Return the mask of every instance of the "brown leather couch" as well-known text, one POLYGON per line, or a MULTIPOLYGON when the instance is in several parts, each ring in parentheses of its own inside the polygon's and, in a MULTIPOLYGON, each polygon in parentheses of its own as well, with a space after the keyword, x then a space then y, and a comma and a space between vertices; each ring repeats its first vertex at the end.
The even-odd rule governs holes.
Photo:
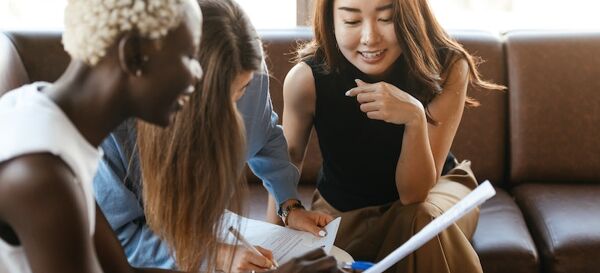
MULTIPOLYGON (((467 109, 452 148, 459 159, 471 159, 478 180, 490 179, 497 189, 497 195, 481 207, 481 216, 473 241, 486 273, 555 272, 600 272, 600 33, 566 33, 531 31, 523 31, 500 34, 472 31, 451 32, 470 52, 483 58, 485 62, 480 67, 484 78, 508 86, 508 92, 496 92, 469 90, 469 94, 481 102, 481 107, 467 109)), ((0 94, 28 82, 55 80, 67 66, 69 60, 60 43, 60 33, 6 32, 0 34, 0 94)), ((310 39, 312 34, 308 29, 260 31, 265 44, 271 75, 271 94, 276 112, 282 114, 282 82, 292 65, 290 53, 298 42, 310 39)), ((300 189, 304 202, 309 204, 321 160, 315 135, 312 136, 302 175, 300 189)), ((267 195, 259 184, 251 182, 249 213, 252 218, 264 219, 267 195)))

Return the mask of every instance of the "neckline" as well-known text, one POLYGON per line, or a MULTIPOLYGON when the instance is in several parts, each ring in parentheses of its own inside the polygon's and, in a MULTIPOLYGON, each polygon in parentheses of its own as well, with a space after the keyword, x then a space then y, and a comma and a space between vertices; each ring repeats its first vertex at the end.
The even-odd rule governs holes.
POLYGON ((60 107, 41 89, 47 87, 51 85, 51 83, 45 82, 35 82, 31 84, 34 86, 33 90, 36 98, 39 98, 42 103, 53 110, 58 116, 67 126, 66 126, 71 132, 77 140, 80 146, 78 148, 82 149, 83 152, 87 158, 96 158, 99 152, 99 149, 93 146, 82 134, 72 121, 60 107))

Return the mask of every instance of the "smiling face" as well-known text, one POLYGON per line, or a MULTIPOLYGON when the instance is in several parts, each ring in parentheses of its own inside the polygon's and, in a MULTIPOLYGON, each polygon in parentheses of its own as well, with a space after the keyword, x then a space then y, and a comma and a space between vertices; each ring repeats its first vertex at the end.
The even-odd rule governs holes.
POLYGON ((402 52, 396 35, 392 18, 392 1, 388 0, 335 0, 333 7, 333 17, 336 41, 339 48, 343 56, 352 64, 365 74, 375 78, 384 78, 391 69, 394 62, 398 59, 402 52))
POLYGON ((147 58, 144 70, 142 87, 138 93, 136 112, 139 118, 161 126, 166 126, 171 123, 176 113, 189 101, 189 97, 195 90, 195 86, 202 76, 202 70, 196 58, 199 48, 199 43, 201 38, 202 18, 198 4, 190 2, 182 19, 182 23, 159 42, 161 44, 147 58))

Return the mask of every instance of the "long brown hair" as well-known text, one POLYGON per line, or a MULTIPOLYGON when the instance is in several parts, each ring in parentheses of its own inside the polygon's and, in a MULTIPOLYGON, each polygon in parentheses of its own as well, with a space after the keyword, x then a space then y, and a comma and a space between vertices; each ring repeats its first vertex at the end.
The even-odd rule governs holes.
MULTIPOLYGON (((470 54, 457 42, 449 36, 439 23, 433 14, 426 0, 394 0, 392 4, 393 10, 393 21, 397 39, 407 63, 418 90, 413 90, 418 99, 425 103, 429 103, 434 97, 442 91, 443 80, 441 75, 445 74, 455 61, 462 58, 467 61, 469 68, 469 80, 472 85, 485 89, 501 90, 506 88, 483 80, 476 66, 481 61, 470 54)), ((324 65, 324 71, 331 72, 339 72, 344 57, 338 48, 334 30, 333 6, 335 0, 316 0, 313 19, 314 39, 308 43, 301 45, 297 51, 297 61, 303 61, 313 57, 324 65)), ((466 105, 471 106, 477 106, 478 102, 471 98, 467 98, 466 105)))
POLYGON ((188 271, 198 271, 203 260, 207 261, 209 271, 215 268, 218 239, 227 230, 223 225, 221 217, 225 209, 240 211, 246 188, 246 184, 242 172, 245 159, 245 136, 243 122, 232 99, 231 85, 238 74, 244 71, 254 71, 260 68, 262 57, 261 45, 257 35, 243 11, 232 0, 199 0, 204 20, 199 61, 205 71, 204 76, 187 106, 177 114, 174 123, 166 130, 143 122, 138 123, 138 140, 146 215, 149 226, 170 245, 179 268, 188 271))

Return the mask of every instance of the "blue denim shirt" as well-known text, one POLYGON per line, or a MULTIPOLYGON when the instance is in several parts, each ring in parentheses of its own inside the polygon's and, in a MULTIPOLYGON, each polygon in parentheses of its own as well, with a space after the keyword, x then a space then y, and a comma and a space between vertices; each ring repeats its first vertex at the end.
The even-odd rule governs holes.
MULTIPOLYGON (((117 236, 131 265, 141 267, 175 268, 175 263, 166 243, 160 240, 149 228, 145 220, 142 196, 139 188, 141 176, 138 159, 135 153, 135 120, 129 120, 117 128, 101 145, 104 155, 94 179, 94 186, 97 202, 117 236)), ((236 104, 245 122, 247 140, 247 162, 251 170, 262 180, 265 187, 275 198, 278 204, 288 199, 298 198, 297 185, 299 178, 299 171, 289 160, 286 141, 281 126, 277 125, 278 116, 272 109, 268 83, 269 78, 265 68, 263 73, 256 73, 244 95, 236 104)))

